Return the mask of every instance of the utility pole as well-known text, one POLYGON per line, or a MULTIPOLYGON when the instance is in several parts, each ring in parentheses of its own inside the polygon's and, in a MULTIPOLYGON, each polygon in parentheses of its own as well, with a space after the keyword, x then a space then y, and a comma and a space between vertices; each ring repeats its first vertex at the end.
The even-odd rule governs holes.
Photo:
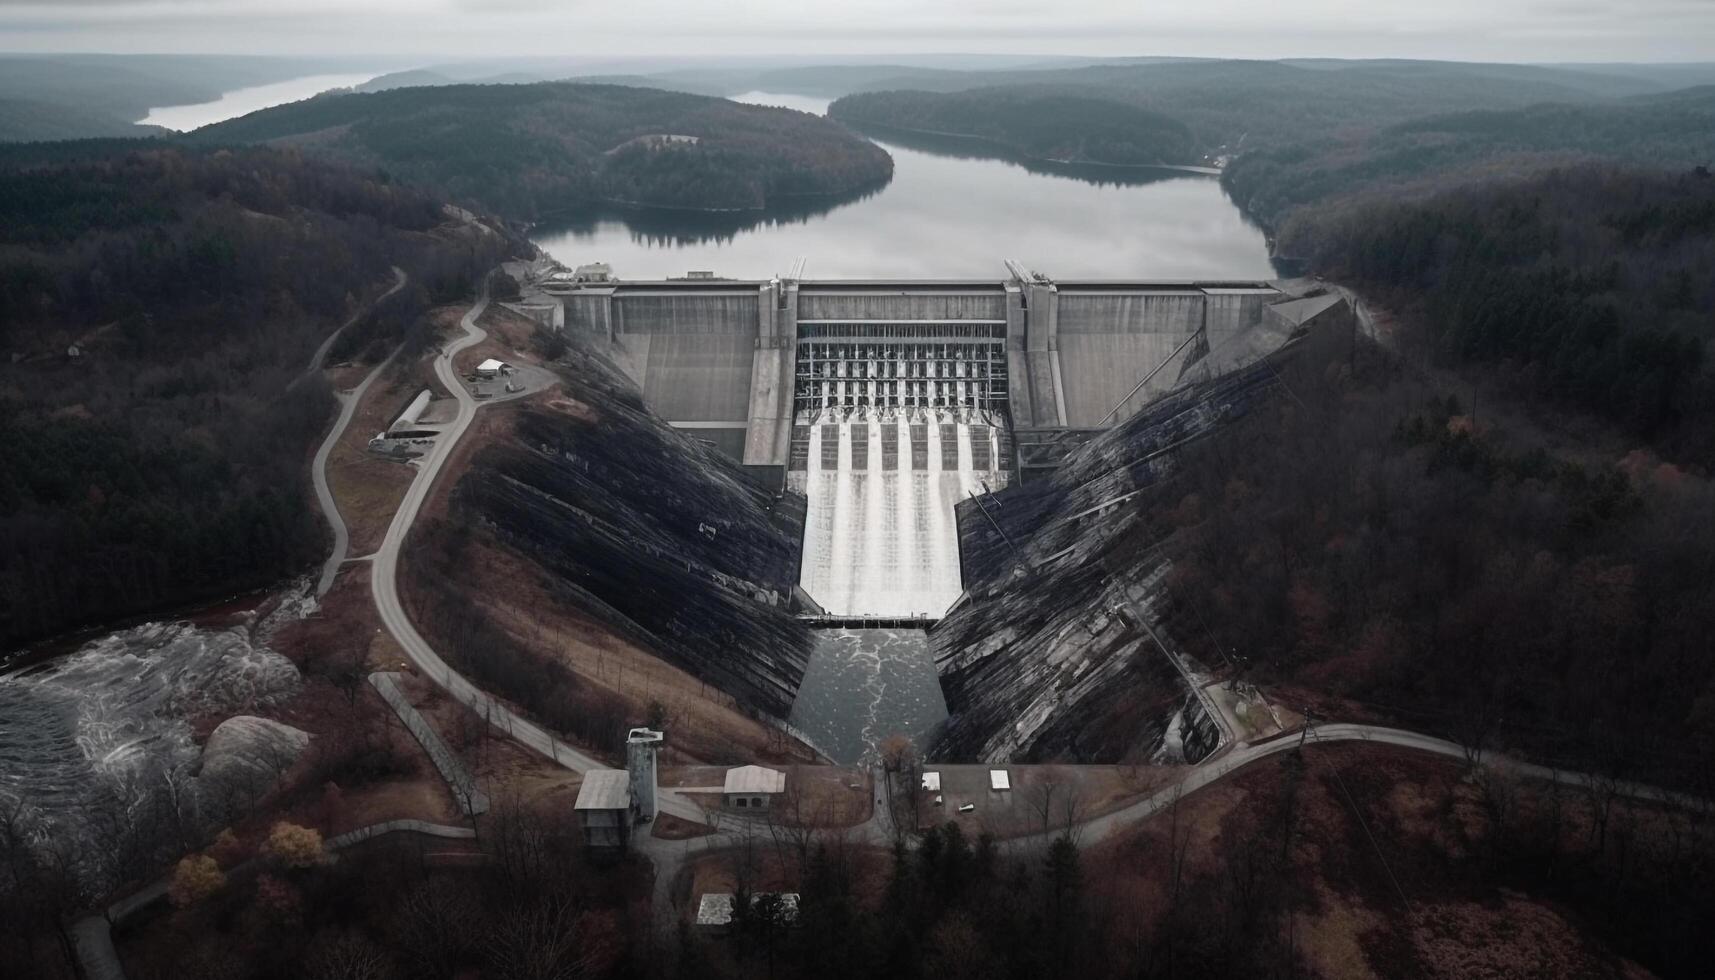
POLYGON ((1305 721, 1301 733, 1300 741, 1298 747, 1298 752, 1301 754, 1308 738, 1312 733, 1315 723, 1315 712, 1307 707, 1304 711, 1305 721))

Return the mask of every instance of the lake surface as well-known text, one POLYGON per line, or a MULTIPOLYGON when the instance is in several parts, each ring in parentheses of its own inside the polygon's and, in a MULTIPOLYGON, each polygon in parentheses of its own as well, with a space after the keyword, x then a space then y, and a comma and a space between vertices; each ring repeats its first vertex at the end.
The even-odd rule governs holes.
POLYGON ((213 102, 154 108, 139 123, 145 125, 154 125, 184 132, 274 106, 300 101, 334 88, 352 87, 376 78, 376 73, 328 74, 307 76, 229 91, 213 102))
MULTIPOLYGON (((1216 178, 1158 169, 1032 165, 980 156, 987 151, 967 142, 868 131, 895 159, 894 179, 878 191, 848 203, 805 203, 770 214, 712 215, 667 211, 591 214, 537 227, 532 238, 567 266, 605 260, 622 279, 678 277, 695 268, 734 278, 762 278, 788 272, 802 256, 807 278, 919 277, 1005 278, 1004 258, 1057 278, 1273 278, 1265 235, 1227 198, 1216 178)), ((754 92, 734 97, 736 101, 773 105, 823 114, 830 100, 794 95, 754 92)))

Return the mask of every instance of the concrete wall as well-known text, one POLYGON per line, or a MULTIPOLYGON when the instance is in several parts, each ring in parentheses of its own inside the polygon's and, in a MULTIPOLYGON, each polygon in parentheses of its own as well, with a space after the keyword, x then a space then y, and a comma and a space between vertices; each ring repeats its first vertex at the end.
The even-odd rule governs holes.
MULTIPOLYGON (((1199 290, 1177 290, 1137 293, 1103 292, 1082 293, 1063 288, 1060 295, 1057 333, 1068 425, 1079 427, 1100 425, 1142 380, 1202 326, 1206 296, 1199 290)), ((1170 386, 1178 372, 1166 370, 1158 373, 1148 389, 1128 399, 1138 403, 1170 386)))
POLYGON ((799 320, 988 320, 1001 321, 1006 319, 1006 294, 997 282, 992 289, 982 291, 930 292, 879 287, 859 289, 827 289, 805 286, 800 289, 798 303, 799 320))
POLYGON ((737 334, 754 337, 759 325, 760 292, 754 286, 741 290, 713 292, 691 291, 616 291, 613 303, 614 331, 617 337, 629 334, 737 334))
POLYGON ((1170 359, 1189 362, 1246 334, 1284 294, 1265 284, 1209 282, 935 282, 738 282, 713 285, 662 282, 580 290, 563 296, 567 328, 612 339, 616 358, 638 383, 653 411, 672 422, 725 423, 746 428, 741 460, 753 466, 785 466, 789 452, 792 382, 797 328, 802 322, 976 320, 1006 323, 1011 411, 1014 425, 1090 427, 1127 416, 1180 381, 1183 365, 1168 364, 1139 392, 1138 383, 1170 359), (1180 348, 1207 323, 1207 344, 1180 348))

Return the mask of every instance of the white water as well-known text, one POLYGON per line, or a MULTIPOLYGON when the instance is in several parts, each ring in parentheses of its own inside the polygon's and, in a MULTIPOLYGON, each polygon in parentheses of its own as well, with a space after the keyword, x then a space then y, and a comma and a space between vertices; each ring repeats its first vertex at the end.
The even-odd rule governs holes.
POLYGON ((229 91, 216 100, 204 103, 152 108, 138 124, 159 126, 178 131, 185 132, 275 106, 303 100, 332 89, 353 87, 377 77, 375 73, 327 74, 307 76, 229 91))
POLYGON ((65 848, 94 882, 102 879, 100 837, 112 833, 172 783, 178 786, 200 758, 189 719, 249 710, 272 703, 297 688, 299 673, 285 657, 253 642, 246 626, 210 632, 185 623, 153 623, 110 635, 48 665, 0 677, 0 807, 10 814, 21 805, 22 822, 35 840, 65 848))
POLYGON ((925 459, 921 469, 913 461, 914 446, 911 419, 903 412, 867 421, 842 420, 827 412, 811 426, 808 469, 791 474, 795 487, 806 494, 808 505, 800 584, 830 615, 917 616, 940 617, 962 592, 954 505, 969 495, 1002 486, 996 428, 975 420, 990 442, 986 467, 979 470, 973 462, 972 425, 947 412, 915 414, 925 459), (883 456, 882 426, 892 426, 897 434, 897 465, 889 469, 883 456), (861 464, 853 446, 858 437, 866 447, 861 464))
POLYGON ((924 751, 935 726, 948 715, 924 631, 899 629, 833 629, 817 631, 817 644, 791 712, 790 723, 810 735, 818 746, 840 764, 874 764, 878 746, 891 735, 906 734, 924 751))

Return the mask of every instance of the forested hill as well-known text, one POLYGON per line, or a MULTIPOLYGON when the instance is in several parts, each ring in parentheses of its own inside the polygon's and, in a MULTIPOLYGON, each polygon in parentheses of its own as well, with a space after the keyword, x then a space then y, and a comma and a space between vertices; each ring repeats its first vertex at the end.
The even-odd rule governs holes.
POLYGON ((961 92, 998 87, 1023 87, 1091 96, 1167 115, 1188 125, 1201 149, 1247 151, 1311 140, 1336 140, 1415 118, 1472 110, 1520 108, 1539 103, 1603 102, 1661 91, 1666 87, 1637 79, 1586 72, 1530 66, 1388 61, 1277 62, 1224 60, 1134 64, 1108 64, 1064 69, 995 71, 944 71, 877 66, 786 69, 764 74, 754 86, 765 91, 821 91, 844 94, 903 90, 961 92))
POLYGON ((1484 365, 1516 393, 1600 417, 1682 461, 1715 467, 1715 384, 1707 351, 1715 335, 1715 183, 1705 165, 1715 161, 1715 90, 1702 88, 1602 105, 1541 105, 1512 111, 1463 113, 1405 122, 1367 137, 1305 143, 1242 155, 1223 177, 1236 202, 1276 231, 1277 251, 1374 295, 1402 315, 1403 337, 1445 366, 1484 365))
POLYGON ((1525 173, 1551 166, 1597 160, 1681 170, 1715 162, 1715 87, 1704 87, 1601 104, 1542 104, 1502 111, 1474 111, 1409 120, 1377 131, 1335 140, 1316 138, 1242 154, 1227 171, 1224 181, 1237 202, 1254 216, 1280 233, 1281 250, 1289 255, 1314 251, 1314 221, 1293 222, 1296 209, 1357 197, 1370 190, 1378 198, 1437 191, 1476 179, 1525 173))
POLYGON ((314 348, 355 309, 392 283, 394 264, 408 271, 412 285, 387 302, 370 334, 403 329, 430 301, 461 297, 494 261, 529 248, 500 229, 447 220, 441 203, 425 193, 268 148, 200 151, 147 140, 22 145, 0 151, 0 460, 0 648, 72 627, 270 584, 315 562, 326 541, 308 484, 308 453, 328 423, 334 402, 317 374, 300 383, 314 348))
POLYGON ((1093 95, 1049 88, 1005 87, 946 93, 899 91, 854 94, 832 103, 828 115, 845 122, 886 126, 909 131, 977 138, 1025 158, 1061 162, 1127 165, 1192 164, 1201 156, 1188 126, 1163 114, 1093 95))
POLYGON ((514 218, 532 219, 550 211, 607 202, 704 209, 760 209, 791 196, 851 194, 873 187, 891 177, 892 161, 885 151, 828 120, 800 112, 651 89, 565 83, 523 85, 458 85, 327 96, 266 110, 197 131, 193 139, 207 143, 288 142, 333 158, 383 169, 396 176, 514 218))

